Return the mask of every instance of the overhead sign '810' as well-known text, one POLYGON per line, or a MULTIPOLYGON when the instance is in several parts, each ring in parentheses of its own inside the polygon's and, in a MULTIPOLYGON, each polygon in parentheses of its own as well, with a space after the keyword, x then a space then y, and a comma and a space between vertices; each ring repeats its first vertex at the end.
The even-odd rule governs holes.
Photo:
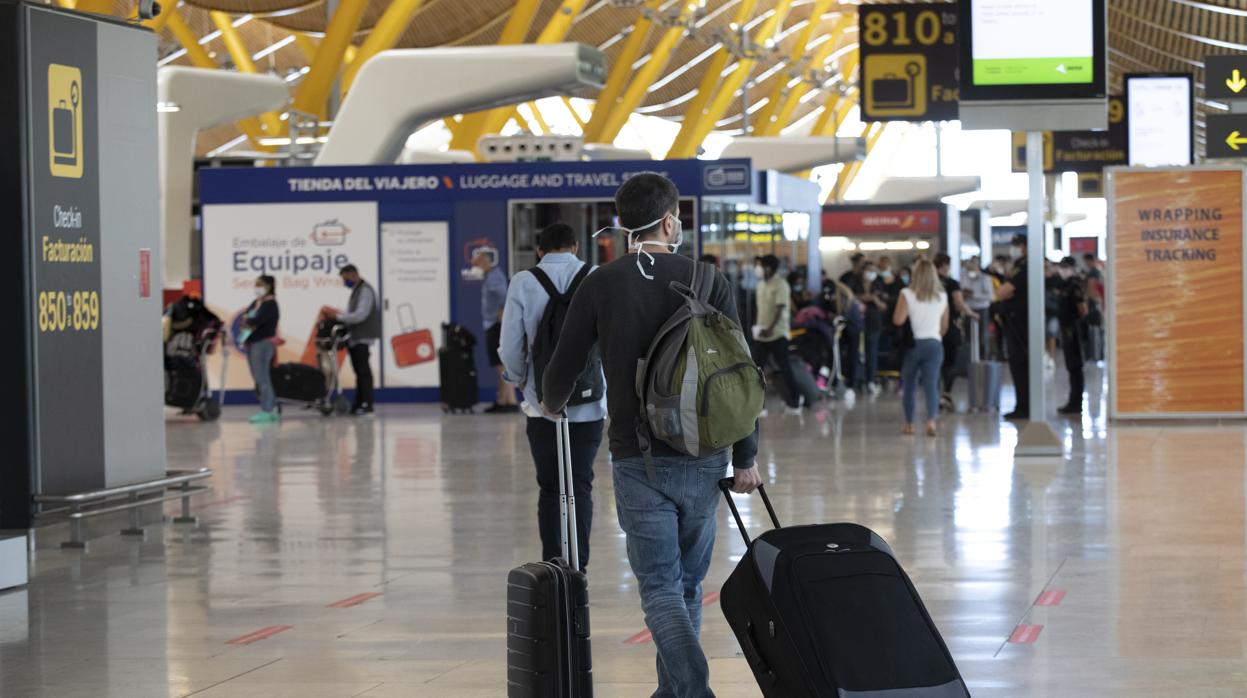
POLYGON ((954 120, 958 118, 959 81, 958 30, 959 20, 957 5, 946 3, 862 5, 859 9, 859 41, 862 64, 862 118, 866 121, 931 121, 954 120))

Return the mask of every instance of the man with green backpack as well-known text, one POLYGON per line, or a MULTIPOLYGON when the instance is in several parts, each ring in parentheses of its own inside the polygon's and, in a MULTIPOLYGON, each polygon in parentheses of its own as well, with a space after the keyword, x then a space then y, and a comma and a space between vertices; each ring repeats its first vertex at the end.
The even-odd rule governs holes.
POLYGON ((668 178, 648 172, 628 179, 615 194, 618 216, 632 252, 586 277, 568 309, 559 343, 546 369, 542 386, 545 412, 557 413, 567 402, 592 346, 599 345, 607 384, 610 449, 619 522, 626 535, 629 561, 637 578, 645 619, 657 650, 658 698, 705 698, 711 695, 708 664, 699 644, 702 598, 701 585, 711 558, 721 494, 718 485, 731 461, 737 492, 751 493, 762 481, 754 462, 757 451, 757 417, 763 405, 762 376, 749 354, 728 281, 712 267, 675 253, 683 241, 678 189, 668 178))

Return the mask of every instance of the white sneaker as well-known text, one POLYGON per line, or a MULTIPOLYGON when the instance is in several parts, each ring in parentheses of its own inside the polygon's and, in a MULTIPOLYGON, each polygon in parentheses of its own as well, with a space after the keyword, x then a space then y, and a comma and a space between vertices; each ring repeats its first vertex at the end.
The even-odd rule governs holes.
POLYGON ((761 411, 758 416, 760 418, 765 418, 769 417, 769 411, 764 407, 761 411))
POLYGON ((874 382, 867 383, 867 393, 872 396, 880 395, 881 389, 878 384, 874 382))
POLYGON ((843 399, 845 403, 851 404, 855 403, 856 399, 856 393, 851 387, 845 390, 843 395, 843 399))

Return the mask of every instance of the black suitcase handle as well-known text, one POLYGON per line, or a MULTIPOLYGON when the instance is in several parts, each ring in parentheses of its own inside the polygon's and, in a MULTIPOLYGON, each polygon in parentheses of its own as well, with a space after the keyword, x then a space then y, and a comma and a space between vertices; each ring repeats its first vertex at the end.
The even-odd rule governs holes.
MULTIPOLYGON (((732 488, 735 483, 734 477, 729 477, 719 480, 719 487, 723 492, 747 547, 751 544, 751 540, 747 532, 742 519, 732 497, 732 488)), ((761 496, 775 529, 782 527, 776 515, 775 511, 763 485, 759 485, 758 492, 761 496)))

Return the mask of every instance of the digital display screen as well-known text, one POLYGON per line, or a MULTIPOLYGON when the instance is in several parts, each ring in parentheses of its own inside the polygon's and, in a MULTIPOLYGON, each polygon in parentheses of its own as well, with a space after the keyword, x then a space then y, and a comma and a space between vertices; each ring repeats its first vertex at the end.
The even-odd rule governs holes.
POLYGON ((1192 164, 1192 79, 1190 75, 1174 76, 1126 76, 1126 97, 1128 104, 1128 161, 1130 165, 1157 167, 1162 166, 1183 166, 1192 164))
POLYGON ((1096 77, 1095 3, 1091 0, 971 0, 971 55, 973 84, 980 86, 1061 85, 1091 85, 1096 77))

